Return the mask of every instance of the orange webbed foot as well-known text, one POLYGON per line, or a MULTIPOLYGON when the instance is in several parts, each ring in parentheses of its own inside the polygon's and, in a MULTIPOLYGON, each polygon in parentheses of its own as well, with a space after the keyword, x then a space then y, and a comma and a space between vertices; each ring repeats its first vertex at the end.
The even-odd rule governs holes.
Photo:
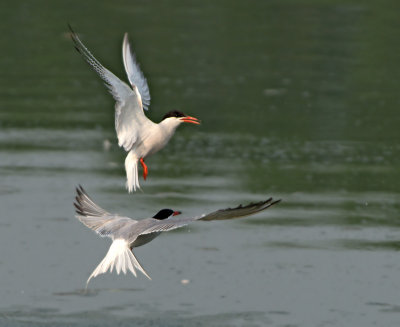
POLYGON ((146 180, 148 173, 148 168, 146 164, 145 163, 143 158, 140 158, 140 162, 142 166, 143 170, 143 176, 144 180, 146 180))

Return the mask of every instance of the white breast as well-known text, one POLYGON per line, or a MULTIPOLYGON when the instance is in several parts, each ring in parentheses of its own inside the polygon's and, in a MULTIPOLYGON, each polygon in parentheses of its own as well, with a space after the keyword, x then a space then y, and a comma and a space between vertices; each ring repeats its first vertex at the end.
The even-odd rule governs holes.
POLYGON ((152 128, 147 130, 142 133, 142 142, 136 147, 135 151, 139 158, 143 158, 147 157, 157 152, 166 146, 166 145, 174 134, 177 127, 180 123, 176 118, 169 119, 169 118, 162 121, 161 123, 153 125, 152 128))

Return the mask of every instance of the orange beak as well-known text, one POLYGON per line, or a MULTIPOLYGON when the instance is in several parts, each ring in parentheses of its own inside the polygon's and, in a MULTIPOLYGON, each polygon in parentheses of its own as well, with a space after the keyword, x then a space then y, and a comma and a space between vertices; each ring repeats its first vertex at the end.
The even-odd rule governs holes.
POLYGON ((179 215, 182 213, 179 211, 174 211, 172 215, 173 216, 179 215))
POLYGON ((197 119, 197 118, 189 116, 185 116, 185 117, 180 118, 180 120, 186 123, 191 123, 195 124, 200 125, 200 120, 197 119))

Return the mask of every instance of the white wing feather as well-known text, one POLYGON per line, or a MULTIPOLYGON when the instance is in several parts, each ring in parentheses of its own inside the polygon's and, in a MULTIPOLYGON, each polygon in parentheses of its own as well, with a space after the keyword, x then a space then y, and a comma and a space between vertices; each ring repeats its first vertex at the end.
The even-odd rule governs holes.
POLYGON ((115 110, 115 127, 118 137, 119 145, 128 151, 133 147, 138 140, 141 140, 141 134, 147 129, 154 124, 144 115, 142 104, 141 96, 136 85, 132 89, 124 82, 103 66, 91 53, 85 46, 79 38, 77 34, 71 29, 71 36, 77 50, 103 80, 116 101, 115 110))
POLYGON ((135 225, 138 222, 128 217, 121 217, 115 214, 112 214, 106 211, 93 202, 91 198, 90 198, 81 185, 76 190, 77 194, 74 205, 77 213, 76 218, 89 228, 93 230, 101 236, 114 239, 115 234, 126 227, 135 225))
POLYGON ((127 76, 133 88, 137 87, 139 93, 141 97, 141 101, 144 109, 149 110, 150 100, 151 99, 149 89, 146 78, 144 76, 143 72, 141 71, 135 55, 131 49, 127 33, 125 33, 123 41, 123 60, 127 76))

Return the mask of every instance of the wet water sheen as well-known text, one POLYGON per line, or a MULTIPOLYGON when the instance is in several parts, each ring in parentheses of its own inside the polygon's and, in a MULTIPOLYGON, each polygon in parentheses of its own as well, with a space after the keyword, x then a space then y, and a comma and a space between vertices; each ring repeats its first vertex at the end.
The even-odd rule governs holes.
POLYGON ((398 326, 400 322, 400 197, 399 92, 400 68, 398 60, 399 4, 395 1, 361 3, 333 0, 160 2, 88 1, 43 1, 0 4, 0 23, 4 30, 0 39, 0 192, 0 325, 25 326, 398 326), (77 54, 68 38, 67 23, 72 25, 95 56, 120 77, 124 77, 120 51, 123 32, 128 31, 141 66, 149 82, 152 99, 149 117, 158 122, 165 112, 176 108, 201 119, 202 126, 182 126, 166 149, 146 161, 150 170, 147 182, 142 181, 143 192, 125 193, 124 152, 117 147, 113 123, 113 101, 101 82, 77 54), (152 278, 106 274, 94 279, 84 292, 86 279, 105 254, 110 242, 97 236, 73 217, 74 187, 81 183, 96 202, 110 211, 140 219, 154 215, 160 208, 170 207, 189 216, 273 196, 283 202, 259 215, 241 220, 196 224, 165 234, 134 252, 152 278))

